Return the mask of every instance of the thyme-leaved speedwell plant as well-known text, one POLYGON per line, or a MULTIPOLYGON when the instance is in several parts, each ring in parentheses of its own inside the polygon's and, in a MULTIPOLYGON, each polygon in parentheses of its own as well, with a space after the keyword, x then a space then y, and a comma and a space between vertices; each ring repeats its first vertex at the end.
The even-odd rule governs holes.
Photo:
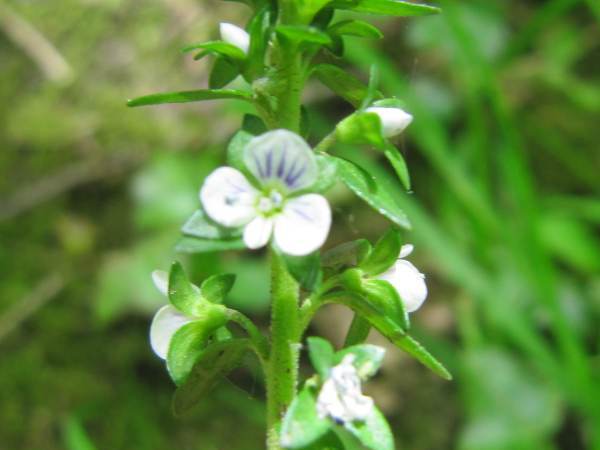
POLYGON ((408 168, 392 140, 409 126, 413 118, 398 98, 384 98, 377 85, 377 70, 373 68, 367 85, 336 64, 344 54, 344 35, 381 39, 382 33, 374 26, 358 19, 334 20, 336 10, 396 16, 413 16, 438 13, 437 7, 394 0, 244 0, 253 12, 245 29, 229 23, 220 23, 220 40, 192 44, 182 49, 199 59, 209 55, 214 58, 208 89, 153 94, 128 101, 130 106, 228 99, 250 102, 256 113, 244 116, 241 128, 227 145, 227 165, 217 168, 201 183, 199 208, 182 227, 183 235, 176 250, 187 253, 268 248, 271 267, 271 325, 267 334, 242 313, 227 306, 226 298, 235 281, 235 274, 215 274, 197 286, 191 283, 182 266, 174 262, 169 273, 154 271, 153 281, 169 302, 154 315, 149 338, 154 352, 163 359, 177 387, 173 403, 176 414, 183 414, 197 403, 250 352, 256 355, 263 369, 267 396, 267 449, 354 449, 393 450, 393 433, 372 399, 362 393, 361 385, 377 372, 383 358, 384 349, 364 343, 371 327, 445 379, 451 378, 447 370, 410 335, 409 313, 416 311, 427 298, 426 278, 407 258, 413 246, 402 242, 401 229, 410 229, 410 222, 386 187, 353 160, 335 156, 336 146, 343 145, 383 153, 405 189, 411 189, 408 168), (362 238, 324 251, 333 215, 324 193, 339 181, 391 222, 391 227, 374 245, 362 238), (303 89, 309 79, 314 77, 352 105, 356 110, 338 123, 334 130, 311 148, 307 113, 301 102, 303 89), (303 338, 314 315, 322 306, 335 302, 355 311, 344 346, 336 351, 324 338, 303 338), (299 380, 299 361, 303 344, 316 373, 307 379, 299 380), (241 78, 242 89, 228 88, 231 81, 241 78))

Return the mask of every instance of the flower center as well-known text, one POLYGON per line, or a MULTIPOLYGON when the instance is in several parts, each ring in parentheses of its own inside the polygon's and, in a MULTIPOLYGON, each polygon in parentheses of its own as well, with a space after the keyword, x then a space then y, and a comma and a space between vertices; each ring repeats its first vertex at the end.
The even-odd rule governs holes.
POLYGON ((265 194, 259 197, 256 207, 259 213, 264 216, 269 216, 281 212, 283 205, 284 201, 284 197, 278 190, 273 189, 265 194))

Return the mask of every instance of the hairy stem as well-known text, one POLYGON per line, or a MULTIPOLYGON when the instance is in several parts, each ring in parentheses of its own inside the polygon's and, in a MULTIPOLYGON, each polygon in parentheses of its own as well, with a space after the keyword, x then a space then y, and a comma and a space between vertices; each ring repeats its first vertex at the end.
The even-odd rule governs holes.
POLYGON ((267 423, 268 427, 267 442, 268 450, 280 450, 279 431, 282 417, 295 395, 298 375, 299 343, 299 310, 298 306, 299 298, 299 288, 297 283, 288 272, 284 261, 275 251, 271 251, 272 295, 271 348, 267 369, 267 423))

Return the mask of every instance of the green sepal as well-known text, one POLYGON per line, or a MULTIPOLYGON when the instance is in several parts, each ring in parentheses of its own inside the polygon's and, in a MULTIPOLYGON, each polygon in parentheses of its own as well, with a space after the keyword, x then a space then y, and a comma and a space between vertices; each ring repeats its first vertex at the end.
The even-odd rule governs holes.
POLYGON ((384 149, 386 145, 386 140, 383 135, 381 120, 377 114, 368 112, 357 112, 347 117, 337 124, 336 131, 336 135, 339 142, 343 143, 361 145, 372 145, 379 149, 384 149))
MULTIPOLYGON (((208 314, 181 327, 174 333, 170 341, 167 357, 167 368, 169 373, 175 384, 179 386, 187 379, 196 363, 201 356, 208 341, 212 333, 217 329, 225 324, 227 320, 224 313, 220 318, 212 314, 208 314)), ((216 308, 225 309, 222 306, 214 305, 216 308)))
POLYGON ((241 238, 223 239, 208 239, 185 236, 178 240, 174 248, 175 252, 190 254, 215 252, 219 251, 238 250, 246 248, 245 244, 241 238))
POLYGON ((275 28, 276 33, 281 37, 296 45, 305 44, 327 45, 331 44, 331 37, 327 34, 315 27, 309 26, 285 25, 280 25, 275 28))
POLYGON ((226 89, 210 89, 208 90, 201 90, 185 91, 162 93, 148 95, 135 98, 127 101, 127 106, 132 107, 144 106, 161 104, 182 103, 221 99, 234 99, 252 102, 252 93, 240 90, 226 89))
POLYGON ((263 7, 250 21, 248 27, 248 32, 250 36, 250 44, 244 72, 246 79, 250 82, 263 75, 265 68, 265 54, 268 46, 270 21, 271 15, 269 7, 263 7))
POLYGON ((394 0, 336 0, 330 5, 336 9, 349 10, 362 13, 381 15, 389 15, 403 17, 428 15, 440 13, 440 9, 434 6, 404 1, 394 0))
POLYGON ((304 256, 294 256, 281 253, 281 255, 286 265, 289 272, 304 290, 311 292, 321 283, 323 275, 320 263, 320 254, 318 250, 312 253, 304 256))
POLYGON ((316 182, 309 188, 310 192, 317 192, 322 193, 327 191, 337 183, 337 165, 336 161, 323 155, 317 154, 315 157, 317 163, 319 175, 316 182))
POLYGON ((358 166, 352 162, 344 159, 328 156, 336 160, 338 165, 338 172, 342 180, 350 190, 367 203, 378 212, 383 215, 402 228, 410 230, 411 225, 406 215, 395 200, 393 195, 382 180, 376 180, 364 169, 358 166))
POLYGON ((399 256, 402 245, 401 233, 397 228, 391 227, 376 243, 369 255, 358 265, 366 275, 378 275, 383 273, 395 263, 399 256))
POLYGON ((367 239, 359 239, 357 240, 341 244, 325 252, 322 257, 322 265, 326 267, 332 267, 337 268, 345 266, 355 266, 361 263, 369 255, 373 248, 367 239))
POLYGON ((384 153, 386 157, 391 164, 394 170, 402 184, 404 188, 408 191, 411 189, 411 185, 410 176, 406 162, 404 158, 398 149, 392 145, 388 143, 385 148, 384 153))
POLYGON ((251 114, 245 114, 243 118, 242 125, 242 130, 248 133, 253 136, 256 136, 264 133, 268 130, 266 126, 261 118, 255 115, 251 114))
POLYGON ((211 71, 209 77, 209 87, 212 89, 221 89, 235 79, 240 73, 239 67, 226 58, 218 56, 216 57, 211 71))
POLYGON ((283 418, 281 430, 281 444, 283 448, 290 449, 302 449, 312 444, 324 435, 330 430, 332 424, 328 419, 319 417, 317 411, 315 394, 310 386, 305 386, 295 397, 283 418))
POLYGON ((322 380, 326 379, 329 373, 330 368, 335 364, 335 352, 331 344, 325 339, 318 337, 309 337, 307 340, 309 357, 311 362, 317 373, 318 373, 322 380))
POLYGON ((244 150, 247 145, 254 135, 244 129, 242 129, 235 133, 228 144, 227 151, 227 161, 228 165, 246 173, 246 167, 244 163, 244 150))
POLYGON ((318 14, 331 0, 301 0, 296 3, 299 17, 300 15, 300 20, 305 23, 311 22, 318 14))
POLYGON ((204 302, 200 293, 199 289, 190 282, 181 264, 177 261, 172 264, 169 274, 168 285, 168 298, 171 304, 179 311, 189 316, 195 317, 198 311, 201 309, 204 302))
POLYGON ((330 26, 327 31, 331 34, 339 36, 344 36, 344 35, 375 39, 379 39, 383 37, 383 33, 378 28, 367 22, 360 20, 345 20, 336 23, 330 26))
POLYGON ((311 23, 311 25, 316 27, 320 29, 326 29, 329 25, 333 19, 335 11, 334 9, 329 7, 325 7, 318 12, 314 17, 311 23))
POLYGON ((394 440, 392 432, 388 423, 385 417, 377 407, 373 406, 372 412, 365 421, 347 423, 344 428, 360 441, 361 444, 370 450, 395 450, 394 440))
POLYGON ((409 330, 410 326, 409 316, 404 306, 404 304, 397 291, 388 281, 382 280, 366 280, 362 286, 362 294, 371 301, 380 305, 384 308, 386 314, 390 317, 406 332, 409 330))
POLYGON ((364 110, 372 103, 376 100, 382 96, 378 90, 380 76, 380 72, 378 66, 374 64, 370 66, 369 76, 369 80, 367 94, 362 103, 359 110, 364 110))
POLYGON ((198 209, 184 224, 181 229, 182 233, 187 236, 204 239, 208 239, 225 240, 240 237, 242 233, 242 228, 228 228, 222 227, 212 221, 202 209, 198 209))
POLYGON ((364 100, 368 95, 368 87, 360 80, 337 66, 330 64, 319 64, 313 68, 313 73, 321 82, 335 93, 357 108, 362 104, 364 100))
POLYGON ((226 295, 230 292, 235 282, 236 275, 232 274, 218 274, 209 277, 203 281, 200 287, 200 291, 203 298, 204 299, 212 303, 222 304, 226 295))
POLYGON ((334 355, 333 365, 337 365, 341 363, 343 359, 346 355, 351 354, 355 357, 353 364, 356 369, 359 376, 363 381, 374 376, 381 366, 385 352, 383 348, 379 346, 368 344, 361 344, 348 347, 341 350, 334 355))
POLYGON ((209 41, 207 42, 190 44, 181 50, 184 54, 185 53, 197 50, 203 50, 211 54, 214 54, 240 61, 246 59, 246 55, 239 47, 223 41, 209 41))
POLYGON ((174 395, 172 405, 175 416, 180 416, 186 414, 210 392, 225 376, 239 365, 243 357, 250 348, 249 339, 231 339, 229 340, 210 343, 198 353, 193 367, 186 380, 179 386, 174 395))

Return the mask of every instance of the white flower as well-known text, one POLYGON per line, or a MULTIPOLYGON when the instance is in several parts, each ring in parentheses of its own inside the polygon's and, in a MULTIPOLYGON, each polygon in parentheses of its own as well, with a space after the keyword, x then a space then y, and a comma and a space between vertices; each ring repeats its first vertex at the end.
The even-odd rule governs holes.
MULTIPOLYGON (((181 327, 195 320, 193 317, 187 316, 182 313, 169 304, 160 308, 154 316, 150 329, 150 340, 151 346, 156 355, 163 359, 166 359, 171 338, 181 327)), ((152 274, 153 281, 158 290, 164 295, 168 297, 168 274, 163 271, 156 270, 152 274)))
POLYGON ((351 354, 345 356, 340 364, 331 368, 329 376, 324 382, 317 399, 317 412, 320 418, 330 417, 338 423, 345 423, 355 421, 365 421, 373 411, 373 400, 369 397, 362 394, 361 389, 360 378, 353 363, 355 356, 351 354))
POLYGON ((250 42, 250 37, 248 33, 243 29, 235 25, 228 23, 220 23, 220 34, 222 40, 239 48, 246 54, 248 53, 250 42))
POLYGON ((244 227, 243 238, 247 248, 255 249, 265 246, 273 235, 275 243, 286 254, 299 256, 308 254, 320 248, 327 238, 331 222, 331 212, 328 202, 323 196, 311 193, 298 195, 300 191, 309 188, 318 178, 318 168, 313 152, 301 137, 287 130, 275 130, 253 138, 244 149, 244 163, 259 185, 255 188, 240 171, 230 167, 218 168, 207 177, 200 191, 200 199, 206 213, 212 220, 225 227, 244 227))
POLYGON ((414 116, 397 107, 380 107, 374 106, 372 107, 366 108, 365 112, 377 114, 381 120, 384 137, 393 137, 401 133, 412 121, 414 116))
POLYGON ((425 275, 420 272, 412 263, 403 259, 413 251, 413 246, 409 244, 402 246, 399 257, 392 267, 382 274, 377 276, 378 279, 388 281, 395 288, 404 304, 407 312, 413 312, 419 308, 425 300, 427 296, 427 287, 425 281, 425 275))

